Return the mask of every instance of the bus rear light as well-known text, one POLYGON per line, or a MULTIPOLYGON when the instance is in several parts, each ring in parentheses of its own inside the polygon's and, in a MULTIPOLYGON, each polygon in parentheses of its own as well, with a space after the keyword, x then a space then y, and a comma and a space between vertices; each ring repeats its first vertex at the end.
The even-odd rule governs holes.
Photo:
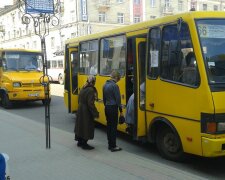
POLYGON ((207 133, 216 133, 217 128, 217 124, 214 122, 207 122, 207 130, 206 128, 207 133))

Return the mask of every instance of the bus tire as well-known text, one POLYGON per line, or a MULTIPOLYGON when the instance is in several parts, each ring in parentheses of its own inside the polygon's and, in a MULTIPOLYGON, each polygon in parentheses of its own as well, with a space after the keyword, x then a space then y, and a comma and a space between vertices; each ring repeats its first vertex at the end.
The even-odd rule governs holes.
POLYGON ((162 157, 169 160, 176 161, 183 161, 184 159, 184 154, 182 146, 180 139, 176 133, 170 128, 168 127, 164 127, 166 128, 161 129, 158 132, 156 138, 156 144, 159 151, 162 157))
POLYGON ((9 99, 8 94, 4 93, 2 97, 2 105, 5 109, 9 109, 12 108, 12 103, 9 99))
POLYGON ((59 74, 58 79, 59 84, 63 85, 64 84, 64 80, 62 74, 59 74))

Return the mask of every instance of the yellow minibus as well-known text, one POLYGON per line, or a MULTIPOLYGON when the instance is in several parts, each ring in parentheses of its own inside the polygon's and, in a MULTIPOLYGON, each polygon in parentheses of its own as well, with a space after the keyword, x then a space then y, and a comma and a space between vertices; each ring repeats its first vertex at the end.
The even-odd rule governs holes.
POLYGON ((0 49, 0 93, 1 103, 4 108, 12 108, 14 102, 19 101, 32 101, 41 100, 44 105, 45 103, 45 97, 44 88, 40 81, 41 76, 43 76, 43 71, 41 71, 42 67, 42 53, 38 51, 21 49, 0 49))
POLYGON ((127 124, 118 125, 118 130, 125 133, 129 134, 133 139, 155 143, 160 153, 164 158, 176 161, 181 160, 186 153, 207 157, 216 157, 225 155, 225 12, 189 12, 181 14, 173 15, 135 24, 105 32, 67 40, 65 48, 65 71, 64 100, 69 113, 75 112, 78 107, 78 95, 89 74, 96 75, 96 87, 98 91, 98 100, 96 103, 100 116, 96 121, 106 126, 102 93, 102 87, 106 80, 110 78, 110 74, 112 70, 120 71, 121 79, 118 83, 121 93, 122 103, 125 113, 128 100, 133 93, 134 99, 134 122, 132 125, 132 130, 127 132, 127 124), (144 94, 144 100, 142 100, 140 86, 145 83, 144 94))

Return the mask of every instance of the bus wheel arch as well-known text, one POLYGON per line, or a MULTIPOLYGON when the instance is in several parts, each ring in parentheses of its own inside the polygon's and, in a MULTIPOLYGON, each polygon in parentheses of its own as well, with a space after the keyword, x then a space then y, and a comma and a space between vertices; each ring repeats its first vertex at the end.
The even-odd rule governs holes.
POLYGON ((177 131, 171 122, 164 118, 160 117, 154 119, 149 128, 149 132, 150 132, 149 136, 151 141, 156 143, 156 145, 160 153, 160 155, 166 159, 176 161, 183 161, 184 159, 184 154, 182 145, 180 137, 177 131))

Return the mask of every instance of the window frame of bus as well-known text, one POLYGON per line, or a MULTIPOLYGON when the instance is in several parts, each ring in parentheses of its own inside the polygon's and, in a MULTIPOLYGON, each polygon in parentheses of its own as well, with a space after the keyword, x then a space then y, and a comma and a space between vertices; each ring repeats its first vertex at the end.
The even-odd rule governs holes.
MULTIPOLYGON (((163 48, 163 40, 164 34, 163 32, 165 28, 171 26, 169 27, 176 26, 177 28, 177 24, 174 24, 170 23, 172 24, 163 25, 163 27, 161 29, 161 48, 160 65, 159 76, 161 80, 173 83, 178 84, 185 86, 187 86, 193 88, 198 88, 200 85, 200 81, 199 81, 197 85, 194 85, 182 82, 182 81, 170 79, 168 78, 162 77, 162 70, 163 64, 162 66, 163 56, 163 52, 162 54, 163 48)), ((174 40, 176 41, 177 41, 177 47, 179 46, 178 52, 179 51, 179 56, 178 60, 183 62, 177 62, 182 64, 185 59, 183 55, 183 57, 180 57, 180 54, 183 54, 182 50, 181 52, 182 42, 181 44, 182 39, 181 36, 177 35, 177 40, 174 40)), ((181 31, 183 26, 185 25, 187 28, 188 35, 189 39, 189 46, 191 45, 193 52, 195 52, 194 49, 193 43, 191 38, 190 29, 187 23, 183 21, 181 25, 180 35, 181 33, 182 35, 181 31)), ((197 61, 196 59, 196 72, 200 80, 200 78, 199 69, 198 70, 197 61)), ((170 48, 168 44, 168 46, 168 54, 167 59, 168 57, 168 62, 169 64, 170 48)), ((180 71, 181 69, 181 65, 180 65, 179 69, 180 71)), ((172 41, 175 41, 173 40, 170 40, 169 44, 172 41)), ((179 33, 177 29, 177 34, 179 33)), ((184 68, 183 66, 182 71, 184 68)), ((182 75, 182 74, 183 73, 179 74, 182 75)), ((185 49, 184 47, 183 49, 185 49)))
MULTIPOLYGON (((118 69, 114 69, 110 68, 110 72, 106 73, 108 74, 103 74, 102 71, 101 62, 102 62, 104 50, 102 48, 102 40, 107 39, 115 38, 119 37, 123 37, 123 44, 125 45, 121 46, 121 50, 124 46, 124 55, 123 59, 124 57, 124 62, 122 63, 126 63, 123 65, 125 65, 123 70, 124 70, 123 74, 120 73, 120 76, 123 77, 126 75, 126 71, 127 55, 127 39, 126 34, 122 33, 123 34, 118 34, 113 36, 109 36, 103 37, 99 39, 100 48, 99 49, 100 53, 99 54, 99 62, 100 60, 99 67, 99 74, 102 76, 110 76, 110 75, 113 69, 114 70, 120 70, 118 69)), ((109 52, 110 48, 109 48, 107 52, 109 52)), ((114 47, 113 49, 113 54, 114 52, 114 47)), ((121 53, 123 51, 120 51, 120 55, 121 53)), ((118 68, 120 66, 120 62, 119 64, 118 68)), ((104 68, 107 66, 102 67, 104 68)), ((112 60, 113 62, 113 59, 112 60)))
POLYGON ((204 55, 204 49, 202 43, 202 41, 200 35, 198 24, 199 21, 204 21, 219 20, 224 20, 225 18, 198 18, 200 19, 195 19, 195 23, 196 29, 198 36, 199 41, 201 49, 201 55, 202 55, 205 68, 207 75, 207 79, 209 84, 212 91, 218 91, 218 89, 221 90, 221 88, 218 88, 214 86, 220 84, 217 82, 218 83, 214 83, 210 82, 210 74, 209 70, 210 70, 208 63, 207 61, 206 63, 206 59, 204 55))
MULTIPOLYGON (((160 26, 157 26, 150 28, 148 34, 147 39, 148 37, 148 43, 147 52, 148 50, 147 57, 147 76, 151 79, 155 80, 159 77, 160 65, 161 49, 161 36, 162 34, 160 26), (158 44, 156 50, 158 50, 158 66, 156 67, 152 67, 151 59, 151 55, 150 51, 151 51, 151 47, 153 46, 151 42, 152 42, 151 39, 154 39, 155 41, 159 40, 159 46, 158 44), (152 30, 159 30, 159 37, 160 35, 159 39, 157 38, 152 38, 151 35, 152 30), (152 68, 154 68, 156 72, 152 74, 152 68)), ((154 49, 152 50, 153 52, 154 50, 154 49)))
MULTIPOLYGON (((79 47, 79 74, 88 75, 90 75, 90 71, 91 67, 90 65, 90 61, 88 61, 89 63, 88 69, 89 73, 85 73, 85 69, 84 70, 83 72, 82 70, 80 69, 84 67, 83 66, 81 68, 81 61, 83 61, 81 56, 82 54, 82 52, 97 52, 96 57, 97 68, 97 72, 96 74, 92 74, 94 75, 98 74, 99 60, 99 40, 97 39, 93 39, 89 40, 80 42, 79 47), (90 42, 94 42, 95 40, 97 45, 97 50, 93 49, 96 51, 90 51, 90 42), (82 44, 84 44, 87 43, 88 45, 88 50, 86 51, 82 51, 82 44)), ((86 57, 85 63, 87 62, 87 58, 86 57)), ((86 68, 85 66, 84 69, 85 68, 86 68)))

